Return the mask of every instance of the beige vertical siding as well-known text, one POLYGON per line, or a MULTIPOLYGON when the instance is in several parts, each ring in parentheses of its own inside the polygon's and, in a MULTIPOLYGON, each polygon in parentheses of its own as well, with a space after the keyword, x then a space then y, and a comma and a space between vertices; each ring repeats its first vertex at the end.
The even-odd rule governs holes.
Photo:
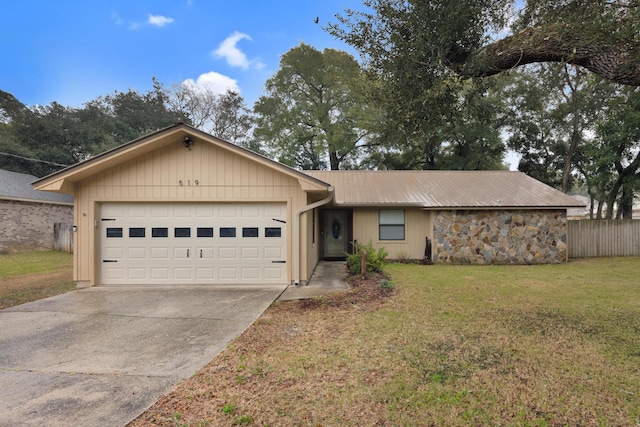
MULTIPOLYGON (((77 236, 77 247, 74 265, 74 275, 80 286, 99 283, 99 238, 96 225, 100 219, 100 204, 106 202, 164 202, 189 203, 282 202, 287 203, 288 215, 287 229, 288 249, 287 257, 289 281, 293 280, 293 248, 295 212, 307 203, 307 193, 301 188, 297 179, 209 143, 195 142, 188 151, 180 141, 160 148, 85 179, 76 184, 75 222, 78 227, 77 236)), ((301 274, 303 280, 307 278, 307 263, 303 263, 301 274)), ((307 221, 303 221, 303 233, 306 233, 307 221)), ((311 251, 303 261, 314 256, 311 251)))
POLYGON ((569 220, 568 225, 568 249, 570 258, 591 257, 626 256, 640 256, 640 220, 569 220))
POLYGON ((397 259, 407 257, 411 259, 423 259, 425 248, 425 237, 432 239, 433 228, 432 223, 432 212, 417 208, 409 208, 405 209, 405 241, 399 241, 379 240, 378 229, 378 216, 379 208, 353 208, 353 238, 360 243, 367 244, 370 240, 375 248, 384 247, 388 253, 388 259, 397 259))

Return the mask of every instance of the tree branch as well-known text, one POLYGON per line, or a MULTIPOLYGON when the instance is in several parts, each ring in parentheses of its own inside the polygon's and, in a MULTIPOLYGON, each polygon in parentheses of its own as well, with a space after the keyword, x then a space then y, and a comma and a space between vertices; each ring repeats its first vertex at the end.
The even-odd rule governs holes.
POLYGON ((468 57, 460 67, 459 72, 470 77, 483 77, 497 74, 527 64, 539 62, 555 62, 579 65, 606 79, 625 85, 640 86, 640 48, 635 44, 621 39, 612 34, 605 35, 580 33, 578 29, 561 24, 549 24, 549 25, 533 27, 485 46, 468 57))

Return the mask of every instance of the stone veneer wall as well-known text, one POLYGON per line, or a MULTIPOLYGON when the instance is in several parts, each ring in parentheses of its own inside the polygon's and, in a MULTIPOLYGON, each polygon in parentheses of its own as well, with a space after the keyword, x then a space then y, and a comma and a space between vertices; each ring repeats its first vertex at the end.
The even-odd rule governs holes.
POLYGON ((559 263, 567 261, 567 227, 566 210, 468 210, 466 211, 441 211, 436 214, 434 225, 434 248, 433 261, 442 263, 477 264, 530 264, 559 263))
POLYGON ((35 250, 50 250, 54 248, 54 223, 73 223, 73 206, 43 203, 37 203, 9 200, 0 200, 0 253, 11 253, 35 250))

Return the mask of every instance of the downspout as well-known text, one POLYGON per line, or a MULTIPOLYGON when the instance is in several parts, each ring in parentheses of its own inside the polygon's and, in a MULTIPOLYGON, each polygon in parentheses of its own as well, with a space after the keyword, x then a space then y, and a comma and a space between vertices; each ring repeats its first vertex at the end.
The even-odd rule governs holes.
POLYGON ((294 240, 295 238, 295 253, 294 257, 295 269, 295 279, 294 283, 297 287, 300 283, 301 266, 300 251, 301 246, 300 223, 300 218, 302 214, 308 211, 327 204, 333 200, 334 188, 330 186, 328 189, 329 194, 326 198, 301 208, 296 212, 295 221, 294 240))

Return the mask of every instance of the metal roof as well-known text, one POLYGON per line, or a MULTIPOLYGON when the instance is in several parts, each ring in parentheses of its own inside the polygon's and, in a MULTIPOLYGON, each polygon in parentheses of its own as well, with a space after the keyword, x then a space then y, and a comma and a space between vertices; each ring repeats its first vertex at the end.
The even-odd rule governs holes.
POLYGON ((36 201, 46 203, 69 204, 73 204, 73 197, 65 194, 58 194, 44 191, 34 190, 31 184, 39 178, 31 175, 8 171, 0 169, 0 199, 24 200, 29 201, 36 201))
POLYGON ((309 175, 328 183, 335 188, 334 200, 336 205, 355 206, 413 206, 427 208, 552 208, 567 208, 584 207, 583 203, 521 172, 507 171, 412 171, 304 171, 309 175))

